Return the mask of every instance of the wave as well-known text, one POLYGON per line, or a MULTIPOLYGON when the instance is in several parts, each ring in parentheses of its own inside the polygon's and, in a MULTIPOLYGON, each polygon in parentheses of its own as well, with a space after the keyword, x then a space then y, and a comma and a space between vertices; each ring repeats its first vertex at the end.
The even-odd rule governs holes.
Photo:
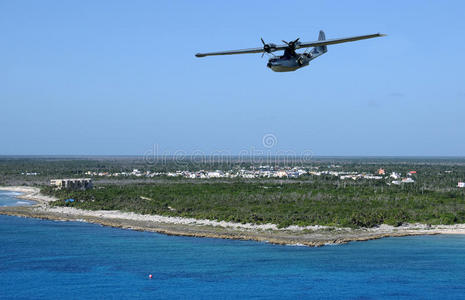
POLYGON ((0 194, 6 196, 18 196, 22 194, 23 193, 12 191, 0 191, 0 194))

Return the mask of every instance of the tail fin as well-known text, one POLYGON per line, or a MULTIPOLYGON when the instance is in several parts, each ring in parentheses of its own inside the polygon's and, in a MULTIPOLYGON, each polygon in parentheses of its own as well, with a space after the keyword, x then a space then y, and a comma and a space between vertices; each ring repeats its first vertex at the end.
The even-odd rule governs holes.
MULTIPOLYGON (((325 36, 325 35, 324 31, 320 30, 318 38, 319 41, 322 41, 326 39, 325 36)), ((325 44, 324 46, 320 46, 316 47, 319 52, 323 52, 323 53, 327 52, 327 47, 325 44)))
MULTIPOLYGON (((327 52, 327 46, 325 45, 321 46, 318 46, 312 49, 310 52, 312 56, 312 58, 315 58, 327 52)), ((325 40, 325 33, 321 30, 319 33, 318 40, 321 41, 325 40)))

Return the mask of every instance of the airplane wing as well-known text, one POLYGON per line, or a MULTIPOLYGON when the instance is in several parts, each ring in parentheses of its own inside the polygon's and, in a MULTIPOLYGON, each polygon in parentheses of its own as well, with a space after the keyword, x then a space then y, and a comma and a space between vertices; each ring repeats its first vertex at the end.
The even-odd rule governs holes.
MULTIPOLYGON (((321 40, 317 40, 319 41, 297 43, 295 46, 296 49, 303 48, 313 47, 336 44, 355 41, 372 38, 385 36, 385 34, 376 33, 378 34, 364 35, 337 39, 321 40)), ((254 48, 224 51, 216 52, 202 53, 198 53, 194 56, 199 57, 211 56, 224 55, 243 54, 252 53, 260 53, 264 52, 263 46, 258 48, 254 48)), ((270 49, 270 52, 273 52, 286 49, 289 45, 284 44, 280 45, 273 45, 272 49, 270 49)))
MULTIPOLYGON (((256 53, 260 53, 264 52, 263 46, 259 48, 251 48, 247 49, 233 50, 217 52, 202 53, 198 53, 194 56, 199 57, 211 56, 222 55, 228 55, 239 54, 256 53)), ((271 51, 283 50, 287 47, 286 46, 285 44, 281 49, 274 49, 271 51)))
POLYGON ((355 41, 373 38, 378 37, 386 36, 385 34, 377 33, 376 34, 357 36, 350 37, 344 38, 332 39, 315 41, 313 42, 303 42, 299 44, 298 44, 296 48, 300 48, 315 47, 320 46, 337 44, 355 41))

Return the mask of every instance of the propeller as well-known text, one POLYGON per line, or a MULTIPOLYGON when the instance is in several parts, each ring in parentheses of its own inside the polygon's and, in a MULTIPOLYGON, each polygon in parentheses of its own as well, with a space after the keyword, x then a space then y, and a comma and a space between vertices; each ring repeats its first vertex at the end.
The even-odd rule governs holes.
POLYGON ((290 48, 293 50, 295 50, 298 43, 300 39, 301 38, 297 38, 297 39, 293 41, 287 42, 283 40, 281 41, 283 42, 290 48))
POLYGON ((263 50, 264 52, 262 54, 262 58, 266 51, 266 53, 271 53, 276 49, 276 45, 272 43, 270 44, 265 43, 265 42, 262 37, 261 40, 261 41, 263 45, 263 50))

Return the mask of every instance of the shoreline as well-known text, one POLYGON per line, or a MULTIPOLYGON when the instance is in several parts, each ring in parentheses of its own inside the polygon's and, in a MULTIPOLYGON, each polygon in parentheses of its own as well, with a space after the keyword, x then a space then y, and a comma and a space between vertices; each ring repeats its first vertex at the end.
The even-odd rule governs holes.
POLYGON ((68 207, 50 207, 48 203, 57 199, 40 194, 40 189, 33 187, 10 186, 12 187, 0 187, 0 191, 9 191, 22 193, 16 198, 34 201, 36 205, 22 206, 0 207, 0 214, 13 216, 65 221, 79 221, 132 230, 154 232, 169 235, 244 240, 249 240, 284 245, 310 246, 315 247, 327 245, 343 244, 354 241, 364 241, 388 237, 394 237, 420 235, 453 234, 465 234, 465 224, 447 225, 436 225, 429 227, 424 224, 408 224, 398 227, 384 225, 374 228, 365 228, 355 229, 324 226, 308 226, 304 227, 292 226, 285 228, 279 228, 274 224, 245 224, 230 222, 210 220, 200 220, 191 218, 171 217, 156 215, 143 215, 130 212, 112 211, 91 211, 68 207))

